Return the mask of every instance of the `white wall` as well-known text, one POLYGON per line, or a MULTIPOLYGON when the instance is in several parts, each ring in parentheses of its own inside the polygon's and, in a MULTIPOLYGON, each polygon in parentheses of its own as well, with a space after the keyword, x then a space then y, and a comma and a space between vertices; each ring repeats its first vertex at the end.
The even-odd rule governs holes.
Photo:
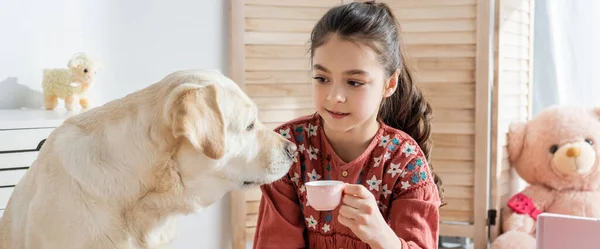
MULTIPOLYGON (((98 59, 104 66, 92 91, 93 102, 101 104, 147 86, 174 70, 192 68, 217 68, 228 74, 228 10, 227 1, 219 0, 105 0, 101 1, 89 0, 1 0, 0 5, 0 110, 27 107, 42 108, 41 73, 43 67, 64 67, 74 52, 83 51, 98 59)), ((229 247, 230 207, 229 196, 225 196, 222 201, 193 216, 182 218, 178 238, 173 248, 196 248, 217 249, 229 247)))

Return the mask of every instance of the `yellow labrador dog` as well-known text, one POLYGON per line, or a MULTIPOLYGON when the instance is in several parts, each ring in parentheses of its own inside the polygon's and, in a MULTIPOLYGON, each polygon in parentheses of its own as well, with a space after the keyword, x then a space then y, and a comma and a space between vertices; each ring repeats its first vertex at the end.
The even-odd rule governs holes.
POLYGON ((167 248, 174 237, 174 219, 209 206, 231 190, 273 182, 281 178, 288 170, 296 154, 296 146, 278 134, 264 127, 257 117, 257 107, 234 82, 217 71, 203 70, 183 70, 168 75, 156 84, 68 119, 50 135, 41 150, 37 159, 14 190, 0 223, 0 249, 52 249, 167 248))

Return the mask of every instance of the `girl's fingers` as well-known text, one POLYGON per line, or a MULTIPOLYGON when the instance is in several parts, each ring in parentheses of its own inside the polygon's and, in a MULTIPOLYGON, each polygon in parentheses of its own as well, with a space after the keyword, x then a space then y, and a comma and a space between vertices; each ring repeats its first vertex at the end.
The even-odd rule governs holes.
POLYGON ((368 204, 367 200, 356 197, 351 195, 345 194, 344 195, 342 198, 342 203, 356 209, 365 210, 368 205, 368 204))
POLYGON ((350 195, 363 199, 373 198, 373 194, 362 185, 358 184, 346 184, 344 188, 344 194, 350 195))
POLYGON ((366 224, 367 220, 368 214, 364 213, 362 210, 354 208, 350 206, 344 204, 340 206, 339 212, 339 216, 341 216, 352 221, 354 225, 355 224, 366 224))
POLYGON ((338 216, 338 222, 343 225, 347 227, 354 227, 355 225, 355 221, 345 216, 340 213, 338 216))

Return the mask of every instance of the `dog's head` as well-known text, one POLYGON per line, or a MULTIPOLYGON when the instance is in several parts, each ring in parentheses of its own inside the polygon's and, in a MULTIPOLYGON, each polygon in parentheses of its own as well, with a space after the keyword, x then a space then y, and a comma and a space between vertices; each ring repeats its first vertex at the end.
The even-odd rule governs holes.
POLYGON ((163 112, 168 127, 179 144, 174 156, 178 165, 178 170, 185 184, 185 179, 200 179, 213 181, 220 185, 214 187, 224 187, 232 188, 247 187, 270 183, 279 179, 287 173, 296 155, 296 146, 285 138, 265 127, 258 118, 258 109, 254 102, 239 88, 237 84, 217 71, 184 71, 169 75, 177 84, 169 93, 163 112))

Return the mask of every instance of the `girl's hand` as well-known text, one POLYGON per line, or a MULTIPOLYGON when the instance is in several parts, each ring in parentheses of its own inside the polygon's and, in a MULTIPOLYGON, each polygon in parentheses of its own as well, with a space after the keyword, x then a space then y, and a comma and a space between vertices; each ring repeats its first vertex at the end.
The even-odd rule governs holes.
POLYGON ((364 242, 368 244, 373 248, 401 248, 400 241, 392 229, 390 228, 380 212, 374 196, 371 192, 362 185, 354 184, 347 184, 344 189, 344 195, 340 206, 338 219, 340 223, 350 228, 355 235, 364 242), (390 245, 393 247, 386 247, 390 245))

